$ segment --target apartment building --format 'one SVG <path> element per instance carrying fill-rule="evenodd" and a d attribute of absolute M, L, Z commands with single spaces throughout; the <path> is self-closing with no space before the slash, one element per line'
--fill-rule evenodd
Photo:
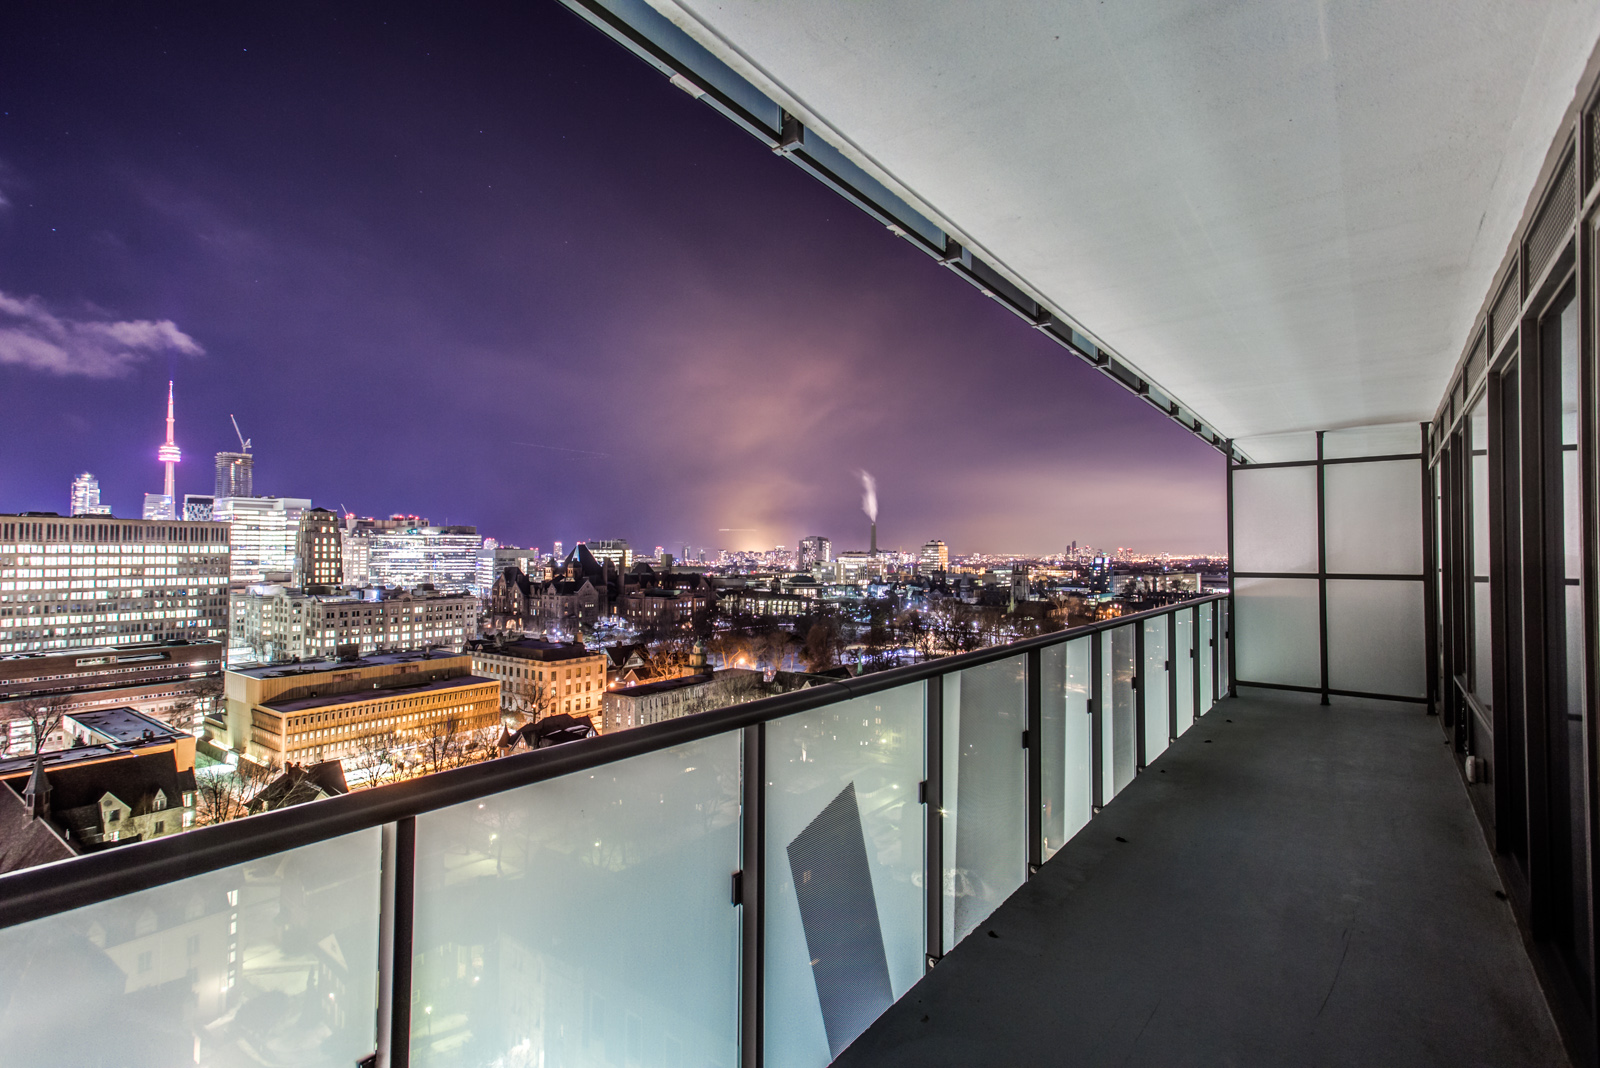
<path fill-rule="evenodd" d="M 580 716 L 599 716 L 606 687 L 608 657 L 601 650 L 590 650 L 579 642 L 553 642 L 527 638 L 513 641 L 484 640 L 468 642 L 466 651 L 471 657 L 475 674 L 500 680 L 502 709 L 510 716 L 520 716 L 526 721 L 562 713 Z"/>
<path fill-rule="evenodd" d="M 430 647 L 458 650 L 476 634 L 479 601 L 469 593 L 443 593 L 428 589 L 406 590 L 367 589 L 316 595 L 296 587 L 261 584 L 235 595 L 235 628 L 237 643 L 260 663 L 333 656 L 344 646 L 363 654 Z"/>

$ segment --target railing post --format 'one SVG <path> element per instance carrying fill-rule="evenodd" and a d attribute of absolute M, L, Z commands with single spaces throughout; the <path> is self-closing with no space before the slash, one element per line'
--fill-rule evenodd
<path fill-rule="evenodd" d="M 1027 831 L 1029 838 L 1027 850 L 1027 873 L 1030 878 L 1039 871 L 1044 861 L 1043 848 L 1042 713 L 1042 652 L 1037 648 L 1029 650 L 1025 658 L 1027 681 L 1026 695 L 1027 705 Z"/>
<path fill-rule="evenodd" d="M 380 895 L 376 1066 L 380 1068 L 409 1068 L 415 898 L 415 817 L 406 817 L 382 827 L 382 860 L 380 880 Z"/>
<path fill-rule="evenodd" d="M 943 768 L 943 728 L 942 703 L 944 675 L 937 675 L 925 680 L 925 769 L 926 777 L 924 790 L 925 830 L 925 970 L 931 970 L 943 954 Z"/>
<path fill-rule="evenodd" d="M 1143 620 L 1130 624 L 1134 631 L 1134 669 L 1132 680 L 1135 703 L 1134 711 L 1135 725 L 1136 772 L 1142 772 L 1146 767 L 1147 744 L 1145 714 L 1146 707 L 1145 648 L 1145 628 Z"/>
<path fill-rule="evenodd" d="M 743 728 L 742 837 L 742 865 L 740 881 L 740 902 L 742 910 L 741 969 L 741 1068 L 761 1068 L 764 1051 L 764 890 L 765 836 L 764 798 L 766 785 L 765 754 L 765 722 Z"/>
<path fill-rule="evenodd" d="M 1191 640 L 1188 654 L 1192 660 L 1191 680 L 1194 715 L 1196 721 L 1209 710 L 1201 707 L 1201 695 L 1202 691 L 1201 678 L 1202 667 L 1200 638 L 1203 630 L 1201 612 L 1210 607 L 1205 604 L 1192 606 Z"/>
<path fill-rule="evenodd" d="M 1103 807 L 1105 771 L 1103 757 L 1104 715 L 1104 688 L 1102 682 L 1102 648 L 1104 636 L 1110 631 L 1100 631 L 1089 634 L 1091 648 L 1090 685 L 1092 792 L 1093 790 L 1092 811 L 1097 814 Z"/>
<path fill-rule="evenodd" d="M 1168 718 L 1169 744 L 1177 740 L 1177 688 L 1175 663 L 1177 655 L 1176 637 L 1177 633 L 1177 612 L 1175 609 L 1166 616 L 1167 636 L 1167 650 L 1166 671 L 1168 686 Z"/>

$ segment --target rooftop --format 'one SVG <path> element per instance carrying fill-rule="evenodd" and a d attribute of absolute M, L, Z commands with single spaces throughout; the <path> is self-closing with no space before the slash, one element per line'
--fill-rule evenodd
<path fill-rule="evenodd" d="M 444 661 L 464 654 L 438 650 L 414 651 L 372 653 L 353 660 L 335 660 L 321 659 L 229 669 L 229 673 L 257 678 L 280 678 L 340 671 L 434 661 Z"/>
<path fill-rule="evenodd" d="M 524 659 L 544 662 L 573 660 L 604 655 L 600 649 L 589 650 L 581 643 L 552 642 L 540 639 L 526 638 L 511 642 L 501 643 L 489 640 L 471 641 L 467 643 L 468 653 Z"/>
<path fill-rule="evenodd" d="M 396 697 L 460 689 L 484 685 L 499 685 L 498 680 L 470 675 L 461 675 L 420 683 L 413 686 L 395 686 L 300 698 L 291 700 L 266 702 L 261 706 L 283 714 L 306 711 L 313 709 L 360 703 Z"/>
<path fill-rule="evenodd" d="M 113 741 L 124 744 L 181 739 L 188 735 L 132 708 L 119 707 L 71 714 L 68 719 Z"/>

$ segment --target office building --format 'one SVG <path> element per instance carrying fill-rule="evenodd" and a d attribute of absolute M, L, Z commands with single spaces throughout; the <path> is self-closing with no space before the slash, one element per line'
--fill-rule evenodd
<path fill-rule="evenodd" d="M 342 531 L 342 565 L 344 582 L 348 585 L 362 587 L 374 584 L 370 572 L 371 534 L 378 532 L 429 528 L 431 524 L 427 518 L 413 515 L 395 514 L 383 519 L 371 517 L 357 517 L 352 514 L 343 516 Z"/>
<path fill-rule="evenodd" d="M 423 527 L 373 531 L 368 536 L 367 580 L 373 585 L 411 587 L 429 584 L 440 591 L 467 592 L 477 589 L 478 573 L 478 554 L 483 541 L 472 526 Z"/>
<path fill-rule="evenodd" d="M 492 745 L 502 731 L 498 681 L 471 675 L 471 658 L 463 654 L 444 655 L 406 652 L 229 670 L 225 677 L 225 707 L 222 716 L 206 722 L 209 739 L 257 764 L 311 763 L 359 757 L 374 743 L 402 754 L 433 737 L 481 732 L 494 735 L 483 741 Z"/>
<path fill-rule="evenodd" d="M 100 488 L 97 478 L 86 471 L 73 480 L 71 488 L 71 516 L 88 515 L 111 515 L 111 508 L 100 503 Z"/>
<path fill-rule="evenodd" d="M 142 511 L 142 518 L 148 520 L 168 520 L 176 518 L 176 508 L 173 498 L 169 495 L 146 493 L 143 498 Z"/>
<path fill-rule="evenodd" d="M 215 496 L 209 495 L 185 494 L 183 504 L 183 519 L 191 521 L 212 521 L 214 517 L 214 508 Z"/>
<path fill-rule="evenodd" d="M 584 543 L 593 557 L 603 563 L 609 561 L 614 569 L 619 573 L 629 570 L 633 566 L 634 554 L 626 539 L 601 539 Z"/>
<path fill-rule="evenodd" d="M 9 717 L 8 735 L 0 740 L 0 752 L 26 751 L 32 744 L 30 722 L 20 715 L 24 701 L 49 697 L 53 706 L 68 714 L 126 707 L 184 728 L 196 727 L 199 719 L 214 709 L 224 663 L 224 644 L 214 640 L 181 640 L 82 647 L 65 652 L 0 655 L 0 721 Z"/>
<path fill-rule="evenodd" d="M 603 650 L 589 650 L 580 642 L 555 642 L 526 638 L 511 640 L 485 640 L 469 642 L 466 648 L 474 674 L 500 680 L 501 708 L 512 727 L 556 714 L 599 717 L 607 681 L 607 657 Z"/>
<path fill-rule="evenodd" d="M 947 544 L 941 540 L 932 540 L 922 545 L 919 561 L 919 568 L 925 574 L 933 574 L 947 571 L 949 564 L 949 554 Z"/>
<path fill-rule="evenodd" d="M 222 639 L 227 633 L 228 528 L 218 523 L 157 522 L 96 516 L 65 518 L 50 512 L 0 516 L 0 655 L 152 641 Z"/>
<path fill-rule="evenodd" d="M 343 546 L 337 518 L 331 511 L 321 508 L 310 508 L 300 518 L 297 535 L 295 561 L 295 584 L 304 587 L 332 587 L 343 583 Z"/>
<path fill-rule="evenodd" d="M 801 539 L 797 553 L 796 566 L 797 570 L 806 571 L 818 564 L 832 563 L 833 553 L 831 540 L 822 536 L 810 536 Z M 689 547 L 685 546 L 685 558 L 687 558 Z"/>
<path fill-rule="evenodd" d="M 228 526 L 232 551 L 230 580 L 235 591 L 267 580 L 269 576 L 281 576 L 280 581 L 290 581 L 294 573 L 300 520 L 312 506 L 310 499 L 270 497 L 217 497 L 213 503 L 213 519 Z"/>
<path fill-rule="evenodd" d="M 217 452 L 215 456 L 215 471 L 214 496 L 220 498 L 253 497 L 253 455 L 247 452 Z"/>
<path fill-rule="evenodd" d="M 362 654 L 426 648 L 459 649 L 477 633 L 478 599 L 469 593 L 375 588 L 318 593 L 276 584 L 257 584 L 234 594 L 234 644 L 256 662 L 275 662 L 337 655 L 341 648 L 352 648 Z"/>

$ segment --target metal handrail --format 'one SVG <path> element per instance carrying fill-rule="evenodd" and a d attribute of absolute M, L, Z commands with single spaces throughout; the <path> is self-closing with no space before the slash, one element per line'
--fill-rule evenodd
<path fill-rule="evenodd" d="M 502 757 L 469 766 L 217 824 L 0 875 L 0 929 L 333 838 L 640 755 L 657 752 L 801 712 L 1011 658 L 1187 608 L 1227 599 L 1224 592 L 1009 643 L 830 683 L 541 750 Z"/>

